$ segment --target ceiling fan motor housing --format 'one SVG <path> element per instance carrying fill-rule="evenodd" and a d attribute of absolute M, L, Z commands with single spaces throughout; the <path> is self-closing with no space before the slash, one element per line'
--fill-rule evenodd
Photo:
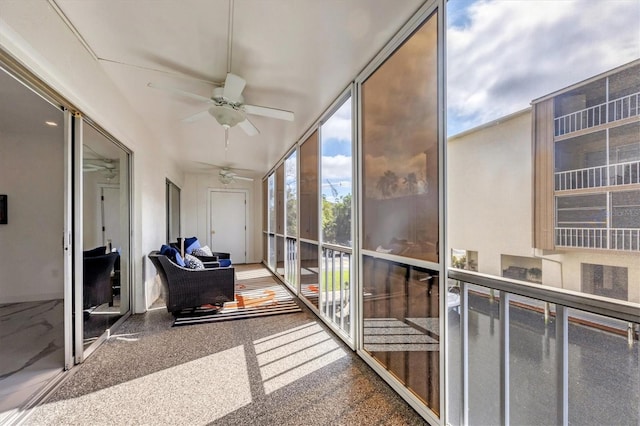
<path fill-rule="evenodd" d="M 237 110 L 230 106 L 226 105 L 215 105 L 210 107 L 208 111 L 217 121 L 221 125 L 225 127 L 233 127 L 239 123 L 245 120 L 245 116 L 243 112 Z"/>

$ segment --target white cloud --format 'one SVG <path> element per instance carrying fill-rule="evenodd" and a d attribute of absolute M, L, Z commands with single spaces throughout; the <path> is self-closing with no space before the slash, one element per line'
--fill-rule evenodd
<path fill-rule="evenodd" d="M 464 26 L 450 26 L 447 31 L 447 63 L 448 83 L 447 92 L 449 131 L 450 135 L 525 108 L 535 99 L 636 59 L 640 58 L 640 2 L 636 0 L 609 0 L 605 1 L 585 0 L 544 1 L 516 0 L 480 0 L 467 8 L 468 16 Z"/>
<path fill-rule="evenodd" d="M 322 136 L 324 140 L 334 138 L 340 140 L 351 140 L 351 102 L 349 98 L 322 126 Z"/>
<path fill-rule="evenodd" d="M 343 155 L 338 155 L 334 156 L 322 156 L 322 178 L 324 183 L 328 179 L 333 183 L 335 181 L 346 180 L 351 181 L 351 167 L 352 157 L 348 157 Z"/>

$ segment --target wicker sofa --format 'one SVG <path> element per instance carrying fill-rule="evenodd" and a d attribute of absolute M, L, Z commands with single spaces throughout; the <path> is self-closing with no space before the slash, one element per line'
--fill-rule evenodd
<path fill-rule="evenodd" d="M 221 304 L 227 301 L 233 301 L 235 297 L 235 271 L 233 267 L 225 267 L 195 270 L 179 266 L 158 251 L 154 251 L 148 254 L 160 277 L 164 292 L 167 310 L 175 315 L 184 309 L 198 307 L 205 304 Z"/>

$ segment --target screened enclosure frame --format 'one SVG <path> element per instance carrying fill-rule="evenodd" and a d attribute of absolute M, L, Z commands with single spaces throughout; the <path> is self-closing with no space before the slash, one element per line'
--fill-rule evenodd
<path fill-rule="evenodd" d="M 446 223 L 445 210 L 445 184 L 446 148 L 444 107 L 445 103 L 445 15 L 444 0 L 426 2 L 376 57 L 355 79 L 357 98 L 357 162 L 358 170 L 356 175 L 360 178 L 356 192 L 358 196 L 358 232 L 356 238 L 359 242 L 358 255 L 359 264 L 358 273 L 358 307 L 362 310 L 364 306 L 364 258 L 366 257 L 437 271 L 440 278 L 438 287 L 440 295 L 446 295 L 446 256 L 444 256 Z M 363 139 L 363 124 L 362 85 L 371 76 L 432 16 L 437 20 L 437 98 L 438 114 L 437 118 L 438 178 L 438 214 L 439 220 L 437 249 L 439 254 L 437 262 L 406 257 L 365 249 L 363 244 L 364 184 L 362 143 Z M 446 424 L 447 420 L 447 343 L 447 296 L 439 298 L 439 370 L 438 374 L 439 392 L 439 414 L 434 412 L 370 354 L 364 350 L 364 325 L 362 312 L 358 317 L 357 332 L 357 353 L 399 394 L 424 417 L 434 424 Z"/>

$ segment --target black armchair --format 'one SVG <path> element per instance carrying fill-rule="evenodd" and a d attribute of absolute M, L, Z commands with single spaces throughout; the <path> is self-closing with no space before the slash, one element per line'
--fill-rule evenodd
<path fill-rule="evenodd" d="M 87 309 L 91 307 L 100 305 L 104 303 L 111 302 L 112 295 L 111 278 L 111 274 L 114 269 L 114 265 L 119 255 L 118 253 L 111 253 L 102 255 L 83 257 L 83 309 Z"/>
<path fill-rule="evenodd" d="M 227 267 L 195 270 L 182 267 L 174 263 L 166 256 L 162 255 L 157 251 L 153 251 L 148 255 L 154 265 L 160 277 L 164 292 L 167 310 L 175 315 L 183 309 L 198 307 L 205 304 L 222 304 L 227 301 L 233 301 L 235 297 L 235 271 L 233 267 Z"/>

